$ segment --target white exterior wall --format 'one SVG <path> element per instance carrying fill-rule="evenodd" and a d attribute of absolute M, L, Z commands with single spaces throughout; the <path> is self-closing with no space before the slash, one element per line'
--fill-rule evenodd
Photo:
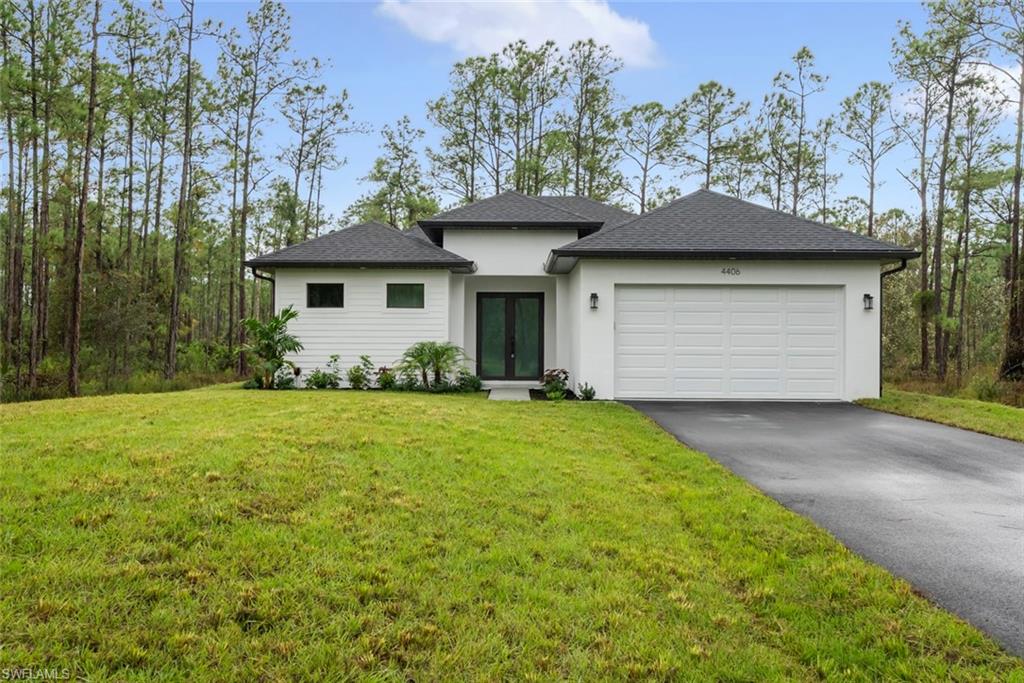
<path fill-rule="evenodd" d="M 614 346 L 615 285 L 709 285 L 732 286 L 755 285 L 823 285 L 842 286 L 844 299 L 843 346 L 843 400 L 851 400 L 879 396 L 879 334 L 880 308 L 866 312 L 863 307 L 863 294 L 871 294 L 879 302 L 880 271 L 878 262 L 850 261 L 741 261 L 737 260 L 675 261 L 603 260 L 581 259 L 570 276 L 575 321 L 572 339 L 573 353 L 572 384 L 585 381 L 595 386 L 599 398 L 614 398 L 615 357 Z M 590 292 L 599 294 L 599 310 L 589 310 Z M 738 268 L 740 275 L 722 274 L 722 268 Z"/>
<path fill-rule="evenodd" d="M 546 274 L 544 264 L 551 250 L 576 240 L 576 232 L 571 230 L 458 229 L 444 231 L 444 248 L 477 263 L 477 271 L 471 275 L 452 275 L 450 317 L 453 342 L 463 347 L 475 363 L 477 335 L 476 324 L 476 302 L 478 292 L 543 292 L 544 299 L 544 368 L 569 367 L 571 362 L 572 309 L 568 286 L 568 276 Z"/>
<path fill-rule="evenodd" d="M 477 264 L 476 275 L 516 275 L 547 276 L 544 270 L 544 264 L 551 250 L 576 240 L 577 233 L 573 230 L 452 229 L 444 232 L 444 248 Z"/>
<path fill-rule="evenodd" d="M 304 350 L 288 358 L 300 366 L 305 377 L 317 367 L 325 368 L 330 356 L 338 353 L 343 371 L 357 363 L 360 355 L 368 354 L 377 366 L 394 364 L 406 349 L 415 342 L 427 340 L 444 341 L 449 339 L 449 301 L 450 297 L 449 272 L 443 269 L 408 270 L 402 269 L 384 269 L 368 270 L 333 268 L 277 269 L 275 276 L 275 304 L 278 311 L 291 304 L 300 314 L 289 325 L 289 331 L 297 336 L 304 346 Z M 424 283 L 424 309 L 387 309 L 386 304 L 386 287 L 387 283 Z M 306 308 L 306 283 L 344 283 L 344 308 Z"/>

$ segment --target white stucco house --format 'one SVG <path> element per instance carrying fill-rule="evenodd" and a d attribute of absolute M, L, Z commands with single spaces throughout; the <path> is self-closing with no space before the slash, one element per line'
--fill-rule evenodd
<path fill-rule="evenodd" d="M 485 384 L 535 383 L 546 368 L 567 368 L 571 384 L 590 382 L 599 398 L 666 399 L 851 400 L 880 394 L 881 280 L 919 255 L 914 251 L 703 189 L 641 216 L 582 197 L 534 197 L 508 192 L 442 213 L 405 232 L 377 223 L 358 224 L 248 261 L 248 267 L 273 279 L 276 310 L 292 305 L 300 314 L 289 326 L 305 346 L 293 359 L 306 373 L 338 353 L 345 368 L 367 353 L 379 365 L 392 365 L 414 341 L 449 340 L 464 348 Z"/>

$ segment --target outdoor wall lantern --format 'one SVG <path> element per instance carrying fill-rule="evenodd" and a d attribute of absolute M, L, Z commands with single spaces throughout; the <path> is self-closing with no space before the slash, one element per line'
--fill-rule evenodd
<path fill-rule="evenodd" d="M 590 293 L 590 310 L 598 310 L 599 295 L 595 292 Z"/>
<path fill-rule="evenodd" d="M 873 310 L 873 304 L 874 298 L 871 294 L 865 293 L 863 296 L 863 305 L 865 311 L 869 311 Z"/>

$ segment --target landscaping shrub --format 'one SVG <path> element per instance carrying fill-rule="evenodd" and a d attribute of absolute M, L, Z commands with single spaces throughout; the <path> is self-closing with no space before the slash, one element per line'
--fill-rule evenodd
<path fill-rule="evenodd" d="M 416 391 L 425 390 L 425 389 L 414 374 L 406 374 L 404 373 L 399 376 L 396 384 L 394 388 L 400 391 Z"/>
<path fill-rule="evenodd" d="M 311 372 L 304 382 L 305 386 L 312 389 L 335 389 L 339 387 L 340 383 L 339 355 L 335 354 L 330 357 L 325 371 L 318 368 Z"/>
<path fill-rule="evenodd" d="M 456 384 L 457 391 L 469 393 L 476 392 L 482 390 L 482 381 L 480 377 L 467 371 L 463 370 L 458 373 Z"/>
<path fill-rule="evenodd" d="M 578 399 L 585 401 L 590 401 L 594 399 L 596 395 L 596 391 L 593 386 L 586 382 L 578 384 L 577 391 Z"/>
<path fill-rule="evenodd" d="M 383 390 L 390 390 L 395 388 L 398 380 L 393 370 L 385 365 L 376 370 L 376 381 L 379 388 Z"/>
<path fill-rule="evenodd" d="M 550 400 L 561 400 L 565 398 L 568 384 L 569 372 L 564 369 L 556 368 L 546 370 L 541 379 L 545 393 Z"/>
<path fill-rule="evenodd" d="M 346 378 L 351 389 L 361 390 L 371 388 L 372 380 L 372 374 L 374 371 L 374 366 L 369 356 L 364 354 L 360 356 L 358 364 L 354 365 L 347 371 Z"/>
<path fill-rule="evenodd" d="M 294 389 L 297 377 L 301 374 L 301 370 L 296 366 L 283 367 L 278 370 L 273 379 L 273 383 L 271 388 L 281 390 Z"/>

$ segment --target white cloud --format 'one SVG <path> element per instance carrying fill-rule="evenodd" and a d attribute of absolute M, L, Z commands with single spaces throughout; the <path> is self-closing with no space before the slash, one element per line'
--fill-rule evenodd
<path fill-rule="evenodd" d="M 1013 65 L 996 67 L 988 64 L 978 64 L 968 68 L 969 72 L 985 81 L 986 85 L 976 94 L 980 102 L 989 109 L 997 111 L 1000 119 L 1015 119 L 1017 111 L 1017 101 L 1018 93 L 1017 84 L 1009 74 L 1018 72 L 1020 67 Z M 922 95 L 920 88 L 916 85 L 897 91 L 894 96 L 894 106 L 896 111 L 904 113 L 919 113 Z"/>
<path fill-rule="evenodd" d="M 567 0 L 563 2 L 545 2 L 541 0 L 529 0 L 486 2 L 423 2 L 412 0 L 383 0 L 378 7 L 378 13 L 397 21 L 415 36 L 431 42 L 448 44 L 462 54 L 489 54 L 500 50 L 510 42 L 521 39 L 534 46 L 546 40 L 553 40 L 561 47 L 566 47 L 576 40 L 592 38 L 598 43 L 610 46 L 613 51 L 627 66 L 648 67 L 656 63 L 656 45 L 650 35 L 649 25 L 641 21 L 620 15 L 603 0 Z"/>
<path fill-rule="evenodd" d="M 991 84 L 990 88 L 981 97 L 982 101 L 987 103 L 989 107 L 999 110 L 1003 117 L 1011 118 L 1016 116 L 1017 108 L 1018 89 L 1016 84 L 1009 74 L 1019 72 L 1019 67 L 1012 65 L 998 68 L 990 65 L 976 65 L 975 72 Z"/>

